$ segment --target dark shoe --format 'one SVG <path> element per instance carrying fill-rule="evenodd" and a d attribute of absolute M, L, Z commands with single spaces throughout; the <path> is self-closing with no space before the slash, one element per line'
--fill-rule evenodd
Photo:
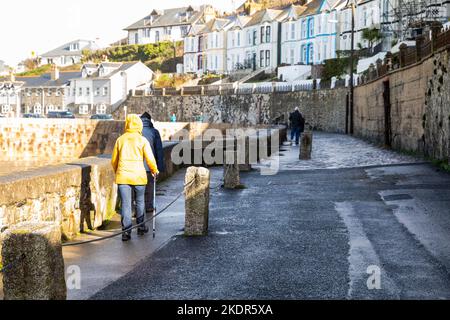
<path fill-rule="evenodd" d="M 122 234 L 122 241 L 123 241 L 125 242 L 130 240 L 131 238 L 131 234 L 127 232 L 123 233 Z"/>
<path fill-rule="evenodd" d="M 150 209 L 145 211 L 147 212 L 145 213 L 149 214 L 153 214 L 154 210 L 155 209 Z"/>
<path fill-rule="evenodd" d="M 140 236 L 142 236 L 149 232 L 149 228 L 146 226 L 145 226 L 138 228 L 137 233 Z"/>

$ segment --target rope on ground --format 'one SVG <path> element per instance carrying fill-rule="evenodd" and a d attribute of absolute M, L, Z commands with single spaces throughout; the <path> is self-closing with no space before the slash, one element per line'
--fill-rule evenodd
<path fill-rule="evenodd" d="M 172 205 L 184 194 L 184 190 L 178 194 L 172 201 L 156 214 L 140 223 L 125 230 L 106 236 L 84 241 L 68 243 L 62 244 L 63 247 L 73 246 L 77 246 L 86 244 L 91 243 L 102 241 L 116 237 L 121 235 L 127 232 L 129 232 L 151 221 L 165 211 Z M 184 185 L 184 188 L 191 185 L 195 180 L 196 179 L 192 179 L 192 180 Z"/>

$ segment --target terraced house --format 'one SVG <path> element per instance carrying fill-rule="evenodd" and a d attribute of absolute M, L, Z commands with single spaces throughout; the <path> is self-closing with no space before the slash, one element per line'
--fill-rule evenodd
<path fill-rule="evenodd" d="M 204 5 L 198 8 L 195 8 L 191 6 L 178 8 L 174 8 L 162 10 L 154 10 L 148 15 L 124 29 L 128 32 L 128 44 L 142 44 L 157 43 L 161 41 L 181 41 L 188 35 L 192 26 L 197 23 L 206 16 L 206 20 L 208 20 L 216 15 L 214 7 L 208 5 Z"/>
<path fill-rule="evenodd" d="M 319 64 L 328 59 L 336 58 L 336 47 L 337 39 L 336 32 L 337 24 L 332 21 L 337 19 L 337 11 L 334 5 L 337 2 L 326 0 L 312 0 L 303 5 L 291 5 L 288 11 L 287 17 L 282 22 L 281 42 L 282 54 L 282 63 L 290 65 L 302 65 Z"/>

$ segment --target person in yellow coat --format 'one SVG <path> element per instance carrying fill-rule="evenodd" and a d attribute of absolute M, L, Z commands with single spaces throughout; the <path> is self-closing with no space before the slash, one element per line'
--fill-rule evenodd
<path fill-rule="evenodd" d="M 135 114 L 129 114 L 126 118 L 125 133 L 117 139 L 114 148 L 111 161 L 112 166 L 115 173 L 115 181 L 118 186 L 119 196 L 121 200 L 121 212 L 122 230 L 125 231 L 122 235 L 122 240 L 127 241 L 131 239 L 132 215 L 132 192 L 135 191 L 136 211 L 136 221 L 138 225 L 144 221 L 145 201 L 145 191 L 147 183 L 147 177 L 146 170 L 144 166 L 144 159 L 155 178 L 159 173 L 155 159 L 150 145 L 147 139 L 142 136 L 143 124 L 139 116 Z M 145 235 L 149 230 L 147 226 L 142 225 L 137 228 L 138 235 Z"/>

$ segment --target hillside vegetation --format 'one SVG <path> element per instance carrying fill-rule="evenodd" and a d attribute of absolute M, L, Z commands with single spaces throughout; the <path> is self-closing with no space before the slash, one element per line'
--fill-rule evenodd
<path fill-rule="evenodd" d="M 177 63 L 183 63 L 183 42 L 161 42 L 157 44 L 133 45 L 111 47 L 100 50 L 93 51 L 83 50 L 83 62 L 93 62 L 98 63 L 104 60 L 105 56 L 110 62 L 117 62 L 140 61 L 146 64 L 151 69 L 154 71 L 160 71 L 164 73 L 175 72 Z"/>

